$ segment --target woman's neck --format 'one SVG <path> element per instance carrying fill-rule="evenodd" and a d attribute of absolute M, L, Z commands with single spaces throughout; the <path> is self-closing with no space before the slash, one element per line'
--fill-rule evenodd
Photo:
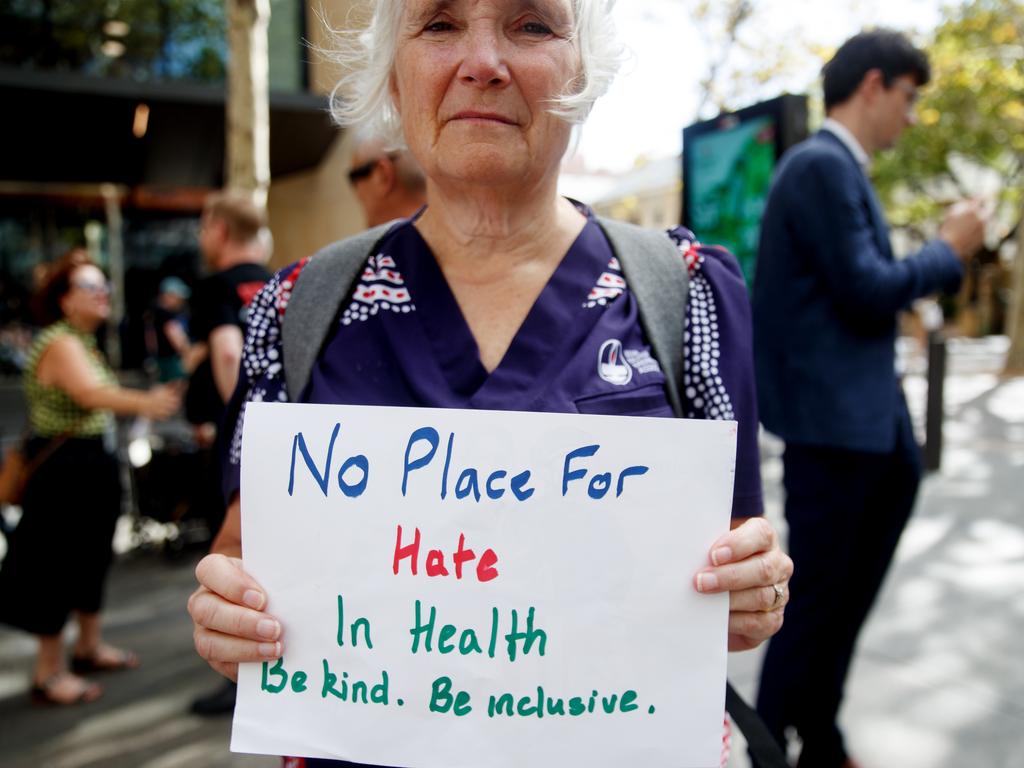
<path fill-rule="evenodd" d="M 571 243 L 585 224 L 585 219 L 571 203 L 557 195 L 557 180 L 553 180 L 544 190 L 518 190 L 517 195 L 494 190 L 464 189 L 449 190 L 440 185 L 429 184 L 427 209 L 415 224 L 446 274 L 469 275 L 486 280 L 489 273 L 506 271 L 514 264 L 552 257 L 552 246 L 556 243 Z"/>
<path fill-rule="evenodd" d="M 76 317 L 72 317 L 65 315 L 63 319 L 66 324 L 72 329 L 84 335 L 90 335 L 95 333 L 102 321 L 92 322 L 87 322 L 82 318 Z"/>

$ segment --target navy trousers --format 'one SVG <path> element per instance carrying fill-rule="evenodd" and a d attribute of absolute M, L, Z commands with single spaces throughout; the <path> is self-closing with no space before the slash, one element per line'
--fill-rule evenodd
<path fill-rule="evenodd" d="M 905 405 L 900 411 L 896 445 L 890 453 L 868 453 L 828 447 L 787 444 L 784 454 L 785 513 L 789 528 L 788 552 L 795 563 L 783 628 L 770 640 L 762 670 L 756 709 L 785 750 L 785 729 L 793 726 L 803 741 L 799 768 L 839 768 L 848 756 L 836 721 L 845 681 L 858 635 L 879 590 L 913 506 L 922 473 L 921 458 Z"/>

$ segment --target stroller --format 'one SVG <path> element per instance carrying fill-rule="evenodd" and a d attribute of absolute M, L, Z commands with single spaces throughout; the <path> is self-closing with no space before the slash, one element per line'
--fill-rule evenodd
<path fill-rule="evenodd" d="M 191 548 L 207 545 L 219 528 L 224 512 L 219 485 L 216 451 L 200 446 L 196 440 L 191 425 L 180 419 L 159 423 L 138 418 L 130 427 L 126 440 L 132 502 L 132 519 L 133 537 L 139 546 L 159 546 L 167 557 L 176 558 Z"/>

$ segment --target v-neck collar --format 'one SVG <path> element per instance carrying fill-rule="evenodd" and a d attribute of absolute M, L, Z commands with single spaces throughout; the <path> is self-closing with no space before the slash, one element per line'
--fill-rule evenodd
<path fill-rule="evenodd" d="M 396 256 L 417 307 L 416 316 L 421 333 L 410 334 L 395 327 L 392 342 L 401 346 L 417 345 L 421 356 L 425 348 L 430 350 L 440 376 L 464 407 L 500 409 L 511 393 L 516 393 L 518 402 L 531 388 L 540 391 L 565 357 L 558 351 L 589 331 L 600 315 L 599 311 L 583 309 L 588 292 L 606 268 L 612 253 L 604 234 L 589 214 L 584 227 L 570 246 L 533 304 L 497 367 L 489 375 L 481 362 L 477 343 L 432 251 L 411 221 L 397 232 L 391 250 Z"/>

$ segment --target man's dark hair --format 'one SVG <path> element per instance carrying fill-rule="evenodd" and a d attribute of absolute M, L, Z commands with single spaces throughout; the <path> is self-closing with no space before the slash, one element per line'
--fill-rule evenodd
<path fill-rule="evenodd" d="M 906 75 L 912 76 L 918 86 L 923 86 L 930 80 L 931 72 L 926 53 L 917 48 L 901 33 L 890 30 L 878 29 L 859 33 L 845 42 L 823 69 L 825 107 L 827 111 L 851 97 L 870 70 L 877 69 L 881 71 L 885 86 L 889 87 L 895 78 Z"/>

